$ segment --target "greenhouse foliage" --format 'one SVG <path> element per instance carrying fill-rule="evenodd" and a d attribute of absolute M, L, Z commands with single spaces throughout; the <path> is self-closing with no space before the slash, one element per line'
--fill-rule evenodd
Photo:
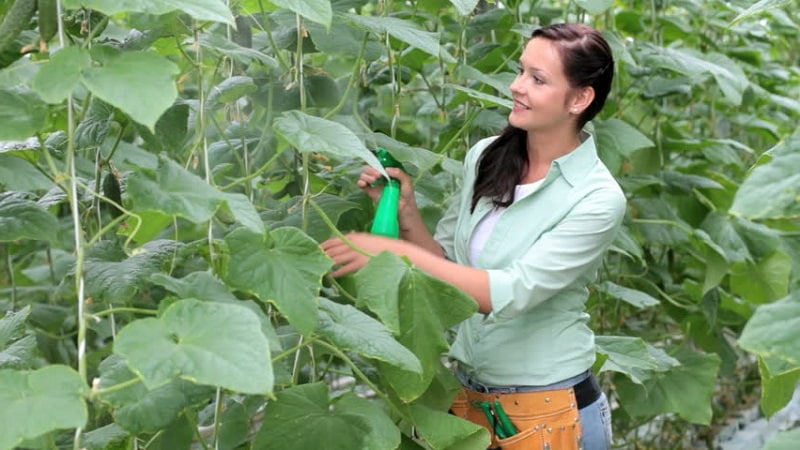
<path fill-rule="evenodd" d="M 489 439 L 484 430 L 445 413 L 458 385 L 440 361 L 452 327 L 477 309 L 466 295 L 390 254 L 377 255 L 360 273 L 335 281 L 327 275 L 332 264 L 317 244 L 336 233 L 367 229 L 375 207 L 354 184 L 363 164 L 379 164 L 370 150 L 388 148 L 413 176 L 428 226 L 433 227 L 459 182 L 460 161 L 471 144 L 503 127 L 510 102 L 508 88 L 522 44 L 536 26 L 556 21 L 584 21 L 605 32 L 618 60 L 614 89 L 603 114 L 593 124 L 602 155 L 630 199 L 624 227 L 593 286 L 589 305 L 599 356 L 595 367 L 614 404 L 615 442 L 624 448 L 680 448 L 705 442 L 711 449 L 718 427 L 743 407 L 758 404 L 767 417 L 787 404 L 800 378 L 800 174 L 800 53 L 796 44 L 800 17 L 790 1 L 710 0 L 408 0 L 0 0 L 0 306 L 0 448 L 175 449 L 484 449 Z M 769 448 L 789 448 L 793 431 L 779 436 Z"/>

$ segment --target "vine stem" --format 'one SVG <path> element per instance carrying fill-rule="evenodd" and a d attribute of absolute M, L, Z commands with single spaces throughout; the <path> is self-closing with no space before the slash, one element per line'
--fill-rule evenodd
<path fill-rule="evenodd" d="M 17 286 L 15 280 L 13 265 L 13 260 L 11 256 L 11 252 L 9 249 L 9 245 L 5 244 L 3 247 L 5 253 L 6 259 L 6 267 L 8 272 L 9 280 L 11 287 L 11 311 L 16 311 L 17 299 Z"/>
<path fill-rule="evenodd" d="M 354 374 L 391 408 L 398 416 L 405 417 L 404 413 L 398 409 L 396 405 L 392 402 L 388 395 L 379 389 L 358 367 L 341 349 L 322 340 L 318 340 L 317 344 L 327 349 L 340 358 L 350 367 Z"/>

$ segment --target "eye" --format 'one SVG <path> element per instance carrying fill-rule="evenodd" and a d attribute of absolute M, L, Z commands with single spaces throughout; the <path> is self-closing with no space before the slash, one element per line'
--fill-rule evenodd
<path fill-rule="evenodd" d="M 520 75 L 524 73 L 524 69 L 521 65 L 517 67 L 517 74 Z"/>
<path fill-rule="evenodd" d="M 532 80 L 533 79 L 535 84 L 544 84 L 544 80 L 540 78 L 537 76 L 532 76 Z"/>

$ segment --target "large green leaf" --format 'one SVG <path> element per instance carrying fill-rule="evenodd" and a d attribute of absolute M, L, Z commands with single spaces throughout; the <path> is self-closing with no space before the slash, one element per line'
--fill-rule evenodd
<path fill-rule="evenodd" d="M 739 344 L 743 349 L 763 357 L 776 358 L 783 360 L 795 366 L 800 366 L 800 295 L 795 291 L 788 296 L 776 302 L 759 306 L 744 328 L 739 339 Z"/>
<path fill-rule="evenodd" d="M 628 375 L 633 382 L 640 384 L 652 376 L 653 372 L 664 372 L 681 364 L 677 360 L 671 357 L 661 350 L 654 347 L 638 337 L 618 336 L 596 336 L 595 342 L 598 353 L 607 357 L 599 371 L 615 371 Z"/>
<path fill-rule="evenodd" d="M 395 340 L 388 329 L 380 322 L 352 306 L 339 304 L 320 297 L 319 320 L 317 332 L 331 340 L 339 349 L 354 352 L 371 359 L 375 359 L 408 371 L 419 373 L 423 372 L 419 361 L 414 354 Z"/>
<path fill-rule="evenodd" d="M 331 4 L 331 0 L 268 0 L 273 4 L 280 7 L 288 9 L 310 20 L 321 24 L 330 29 L 333 16 Z"/>
<path fill-rule="evenodd" d="M 348 393 L 331 400 L 326 385 L 319 383 L 298 385 L 278 392 L 275 400 L 270 402 L 265 409 L 263 424 L 253 443 L 252 450 L 298 450 L 322 448 L 329 450 L 348 450 L 359 449 L 382 450 L 395 450 L 400 444 L 400 432 L 391 419 L 376 403 L 359 397 L 352 393 Z"/>
<path fill-rule="evenodd" d="M 150 390 L 142 383 L 130 383 L 138 378 L 126 365 L 121 356 L 112 354 L 103 361 L 98 368 L 100 375 L 100 389 L 107 389 L 125 384 L 127 387 L 111 390 L 101 397 L 102 401 L 116 407 L 114 414 L 115 422 L 131 433 L 136 434 L 144 432 L 157 432 L 176 420 L 180 414 L 187 406 L 207 401 L 215 391 L 214 387 L 198 385 L 184 379 L 177 379 Z"/>
<path fill-rule="evenodd" d="M 317 323 L 317 301 L 323 275 L 331 268 L 332 262 L 313 240 L 296 228 L 285 227 L 273 230 L 263 234 L 257 234 L 242 228 L 233 231 L 224 239 L 230 250 L 230 262 L 224 277 L 227 284 L 243 291 L 255 294 L 261 301 L 274 303 L 287 320 L 305 335 L 314 331 Z"/>
<path fill-rule="evenodd" d="M 165 157 L 161 157 L 158 171 L 141 170 L 128 178 L 127 193 L 133 202 L 133 211 L 156 211 L 184 218 L 194 223 L 202 223 L 210 220 L 221 207 L 227 208 L 238 221 L 253 231 L 262 232 L 264 227 L 254 206 L 241 194 L 220 192 L 196 175 L 186 170 L 173 161 Z"/>
<path fill-rule="evenodd" d="M 122 356 L 133 371 L 140 376 L 148 389 L 154 389 L 176 379 L 181 378 L 203 384 L 222 387 L 241 393 L 264 394 L 271 393 L 273 386 L 273 374 L 268 341 L 262 332 L 258 317 L 246 308 L 229 304 L 204 302 L 194 299 L 183 299 L 169 306 L 159 318 L 139 319 L 129 324 L 120 331 L 114 346 L 114 352 Z"/>
<path fill-rule="evenodd" d="M 275 131 L 300 152 L 316 152 L 334 156 L 338 158 L 358 158 L 385 174 L 384 170 L 377 158 L 368 150 L 357 136 L 346 127 L 336 122 L 306 114 L 298 110 L 286 111 L 282 116 L 275 119 L 274 126 Z"/>
<path fill-rule="evenodd" d="M 595 134 L 598 151 L 602 159 L 611 170 L 615 172 L 619 169 L 624 160 L 632 155 L 635 151 L 646 148 L 650 148 L 655 145 L 652 141 L 640 131 L 623 120 L 612 118 L 604 121 L 595 121 Z"/>
<path fill-rule="evenodd" d="M 351 22 L 358 26 L 379 34 L 386 33 L 399 40 L 404 42 L 409 45 L 425 52 L 433 56 L 442 58 L 443 61 L 449 63 L 455 63 L 456 59 L 445 50 L 439 43 L 439 36 L 434 33 L 425 31 L 415 23 L 410 21 L 392 17 L 363 16 L 350 13 L 346 13 L 344 17 Z"/>
<path fill-rule="evenodd" d="M 800 218 L 800 203 L 797 199 L 800 195 L 800 173 L 796 169 L 800 164 L 800 148 L 795 148 L 794 153 L 777 155 L 768 162 L 755 168 L 740 186 L 730 210 L 734 214 L 738 214 L 750 219 L 775 219 L 785 217 Z"/>
<path fill-rule="evenodd" d="M 440 356 L 449 348 L 444 336 L 446 330 L 468 318 L 477 311 L 477 303 L 463 292 L 451 285 L 428 275 L 420 270 L 412 267 L 401 258 L 391 253 L 385 252 L 372 258 L 368 264 L 355 275 L 359 301 L 377 315 L 396 335 L 398 340 L 418 357 L 423 367 L 422 376 L 393 367 L 383 367 L 382 372 L 403 401 L 411 401 L 423 393 L 436 373 L 436 367 L 441 364 Z"/>
<path fill-rule="evenodd" d="M 490 438 L 487 430 L 483 427 L 445 412 L 434 410 L 422 405 L 415 404 L 409 409 L 418 435 L 428 444 L 430 449 L 441 450 L 484 450 L 490 445 Z"/>
<path fill-rule="evenodd" d="M 84 85 L 96 96 L 127 114 L 135 121 L 153 130 L 159 118 L 177 99 L 178 93 L 174 77 L 180 70 L 174 63 L 162 56 L 151 52 L 126 52 L 105 61 L 103 66 L 85 68 L 82 79 Z"/>
<path fill-rule="evenodd" d="M 157 273 L 150 277 L 151 281 L 175 293 L 178 298 L 194 298 L 205 301 L 228 303 L 245 307 L 249 309 L 260 318 L 263 334 L 268 338 L 272 351 L 281 351 L 281 345 L 276 332 L 269 318 L 255 301 L 249 300 L 240 300 L 233 295 L 228 287 L 224 285 L 221 281 L 208 272 L 193 272 L 180 279 L 173 278 L 163 273 Z"/>
<path fill-rule="evenodd" d="M 175 252 L 183 244 L 177 241 L 165 240 L 158 240 L 149 242 L 134 251 L 129 258 L 117 244 L 109 241 L 100 242 L 91 248 L 87 255 L 84 268 L 87 293 L 95 299 L 119 304 L 123 304 L 133 298 L 141 289 L 147 285 L 152 274 L 163 271 L 167 262 L 175 256 Z"/>
<path fill-rule="evenodd" d="M 632 417 L 651 417 L 667 412 L 673 412 L 689 422 L 700 424 L 709 424 L 712 417 L 711 398 L 715 391 L 717 374 L 721 359 L 715 354 L 697 353 L 683 349 L 674 356 L 682 363 L 668 371 L 656 372 L 641 385 L 624 378 L 615 381 L 617 392 L 620 396 L 620 403 Z"/>
<path fill-rule="evenodd" d="M 51 59 L 42 66 L 32 81 L 32 86 L 45 102 L 56 104 L 63 102 L 73 91 L 78 85 L 81 79 L 82 71 L 89 68 L 92 63 L 89 51 L 75 45 L 63 49 L 54 54 Z"/>
<path fill-rule="evenodd" d="M 0 421 L 3 431 L 0 435 L 0 450 L 8 450 L 17 447 L 24 439 L 32 439 L 49 432 L 60 429 L 83 427 L 88 419 L 87 407 L 82 397 L 86 387 L 78 373 L 69 367 L 61 365 L 53 365 L 29 372 L 7 370 L 0 370 Z"/>
<path fill-rule="evenodd" d="M 76 9 L 82 7 L 99 11 L 110 15 L 123 12 L 137 12 L 158 15 L 164 14 L 174 11 L 181 11 L 196 19 L 223 22 L 232 25 L 236 24 L 233 17 L 224 0 L 63 0 L 64 9 Z"/>
<path fill-rule="evenodd" d="M 55 240 L 58 224 L 56 217 L 49 213 L 43 208 L 33 201 L 26 199 L 24 194 L 12 192 L 0 193 L 0 242 L 10 242 L 22 239 L 29 239 L 51 241 Z"/>
<path fill-rule="evenodd" d="M 0 141 L 9 140 L 23 140 L 31 136 L 44 127 L 47 122 L 48 114 L 47 106 L 32 90 L 22 87 L 0 88 L 0 133 Z"/>

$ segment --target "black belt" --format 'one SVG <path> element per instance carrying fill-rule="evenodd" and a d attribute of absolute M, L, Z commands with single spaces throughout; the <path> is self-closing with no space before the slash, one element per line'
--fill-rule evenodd
<path fill-rule="evenodd" d="M 602 392 L 598 382 L 594 375 L 590 373 L 589 377 L 578 383 L 573 387 L 577 403 L 578 409 L 582 409 L 592 404 L 599 399 Z"/>

